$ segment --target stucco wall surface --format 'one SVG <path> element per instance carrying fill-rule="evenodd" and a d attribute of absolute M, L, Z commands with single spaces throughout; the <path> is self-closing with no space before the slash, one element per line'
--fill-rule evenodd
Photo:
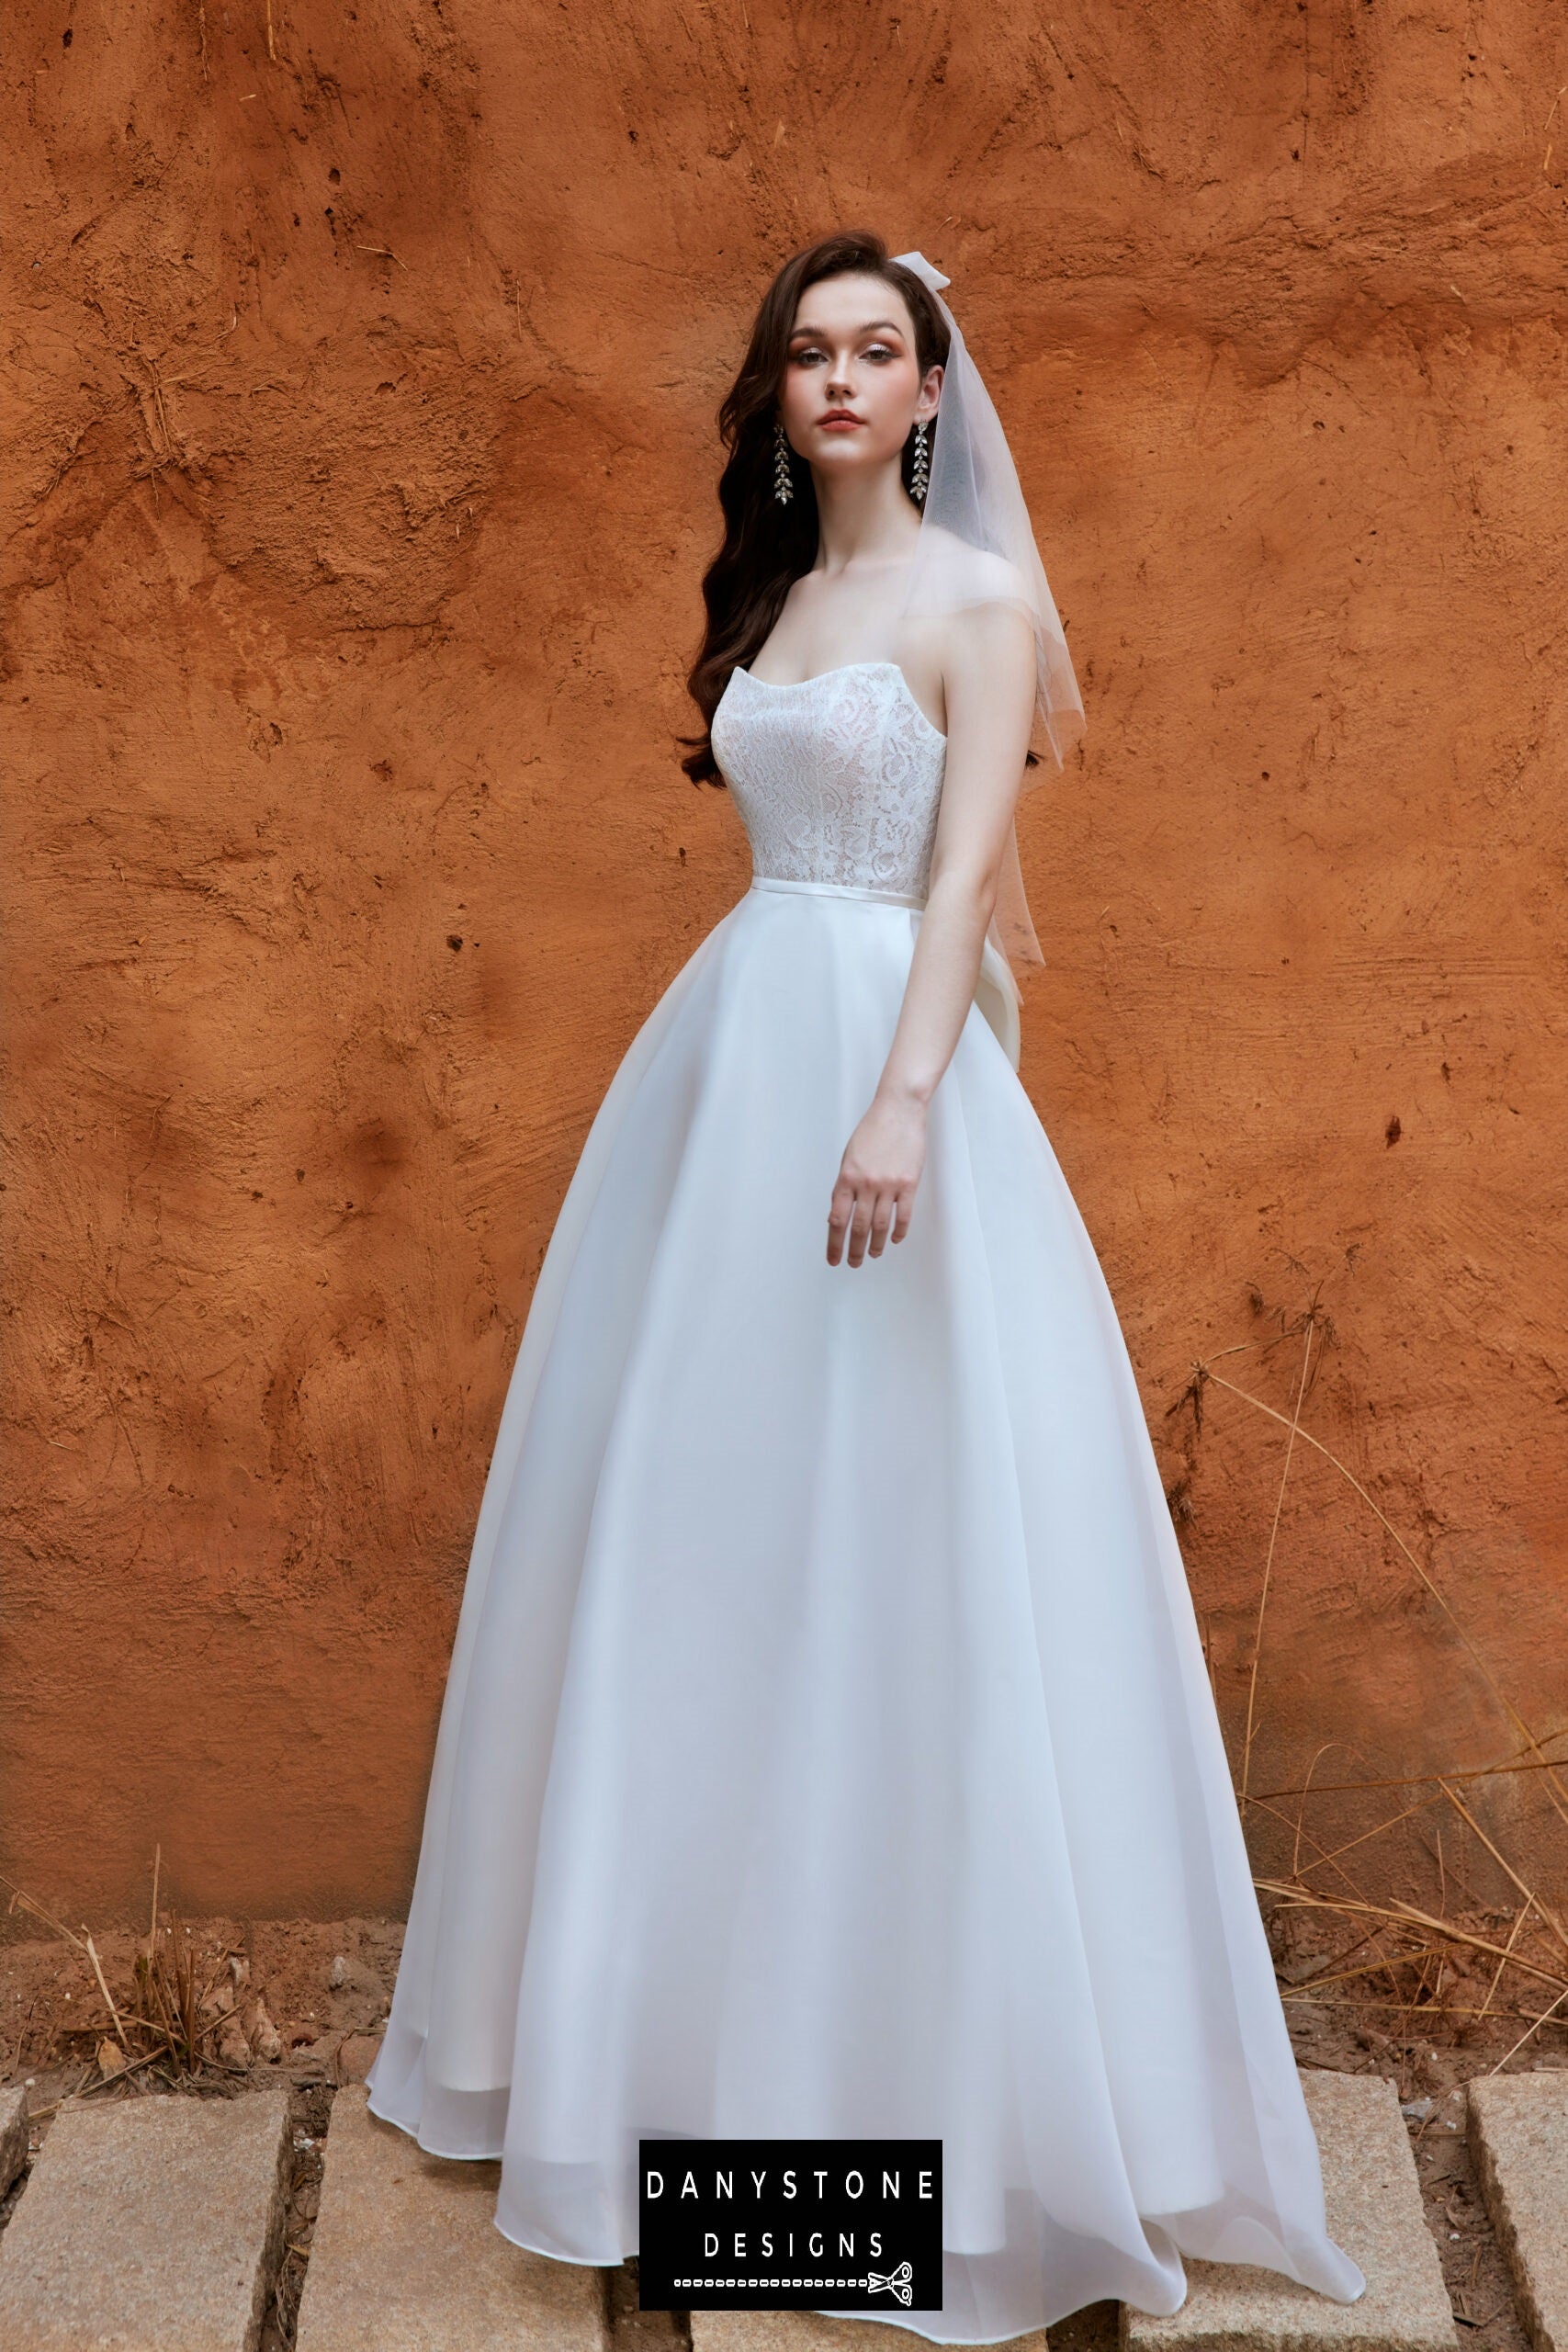
<path fill-rule="evenodd" d="M 142 1906 L 152 1844 L 188 1907 L 327 1917 L 405 1904 L 446 1657 L 489 1451 L 535 1272 L 594 1106 L 655 996 L 746 885 L 745 844 L 726 798 L 675 766 L 716 476 L 714 412 L 771 269 L 813 235 L 863 221 L 937 260 L 1013 437 L 1089 713 L 1082 753 L 1025 804 L 1020 839 L 1047 967 L 1027 979 L 1024 1076 L 1103 1259 L 1173 1498 L 1233 1754 L 1238 1754 L 1266 1563 L 1252 1789 L 1490 1763 L 1568 1720 L 1568 1273 L 1563 1256 L 1565 324 L 1568 18 L 1539 0 L 931 6 L 307 0 L 15 0 L 3 64 L 6 1136 L 5 1871 L 63 1908 Z M 1567 1883 L 1562 1826 L 1540 1770 L 1478 1785 L 1483 1817 L 1520 1866 Z M 1368 1880 L 1416 1886 L 1431 1845 L 1410 1834 L 1357 1857 Z M 1288 1803 L 1247 1817 L 1260 1866 L 1289 1855 Z M 1287 1430 L 1303 1365 L 1310 1386 L 1276 1524 Z"/>

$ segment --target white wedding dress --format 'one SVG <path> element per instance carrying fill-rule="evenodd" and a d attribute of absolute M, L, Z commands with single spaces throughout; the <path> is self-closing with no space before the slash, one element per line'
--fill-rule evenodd
<path fill-rule="evenodd" d="M 946 746 L 891 662 L 857 662 L 787 686 L 732 674 L 711 738 L 753 848 L 754 882 L 693 953 L 635 1036 L 592 1123 L 539 1274 L 494 1446 L 446 1684 L 406 1940 L 369 2105 L 436 2154 L 502 2160 L 495 2223 L 521 2246 L 606 2267 L 637 2251 L 640 2135 L 941 2137 L 943 2153 L 943 2308 L 886 2316 L 941 2344 L 999 2341 L 1106 2297 L 1168 2314 L 1186 2295 L 1180 2255 L 1269 2267 L 1347 2302 L 1365 2280 L 1326 2233 L 1318 2155 L 1280 2003 L 1187 1583 L 1120 1326 L 1089 1238 L 1010 1057 L 1004 992 L 983 988 L 930 1106 L 928 1151 L 907 1238 L 857 1268 L 826 1262 L 827 1210 L 847 1139 L 871 1102 L 897 1023 L 928 876 Z"/>

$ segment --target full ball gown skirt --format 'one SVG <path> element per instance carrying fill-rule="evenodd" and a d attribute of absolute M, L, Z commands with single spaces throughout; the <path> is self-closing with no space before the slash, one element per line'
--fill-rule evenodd
<path fill-rule="evenodd" d="M 847 1139 L 872 1100 L 898 1016 L 927 879 L 946 746 L 891 663 L 857 663 L 787 687 L 734 673 L 714 721 L 714 748 L 752 842 L 754 883 L 694 950 L 634 1038 L 594 1118 L 536 1282 L 484 1490 L 441 1714 L 406 1939 L 369 2106 L 437 2154 L 502 2160 L 495 2223 L 521 2246 L 606 2267 L 637 2251 L 639 2136 L 940 2136 L 943 2153 L 943 2307 L 885 2316 L 942 2344 L 1011 2338 L 1104 2297 L 1168 2314 L 1187 2292 L 1180 2255 L 1265 2267 L 1348 2302 L 1366 2282 L 1326 2232 L 1318 2154 L 1280 2006 L 1191 1603 L 1123 1338 L 1092 1245 L 1016 1069 L 1002 989 L 979 993 L 929 1109 L 928 1153 L 907 1238 L 856 1269 L 825 1262 L 827 1206 Z"/>

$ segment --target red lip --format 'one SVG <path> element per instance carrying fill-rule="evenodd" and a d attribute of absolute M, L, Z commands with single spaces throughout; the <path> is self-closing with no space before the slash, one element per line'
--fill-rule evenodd
<path fill-rule="evenodd" d="M 821 424 L 842 423 L 859 424 L 864 422 L 852 413 L 845 411 L 831 411 L 825 413 L 819 421 Z"/>

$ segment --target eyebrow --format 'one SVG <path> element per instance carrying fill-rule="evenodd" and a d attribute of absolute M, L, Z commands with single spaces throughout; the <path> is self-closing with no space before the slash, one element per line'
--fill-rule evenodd
<path fill-rule="evenodd" d="M 855 332 L 859 334 L 868 334 L 876 329 L 888 329 L 903 336 L 908 330 L 892 320 L 874 320 L 858 328 Z M 791 331 L 790 341 L 794 340 L 796 336 L 808 334 L 825 340 L 825 331 L 816 326 L 802 323 Z"/>

